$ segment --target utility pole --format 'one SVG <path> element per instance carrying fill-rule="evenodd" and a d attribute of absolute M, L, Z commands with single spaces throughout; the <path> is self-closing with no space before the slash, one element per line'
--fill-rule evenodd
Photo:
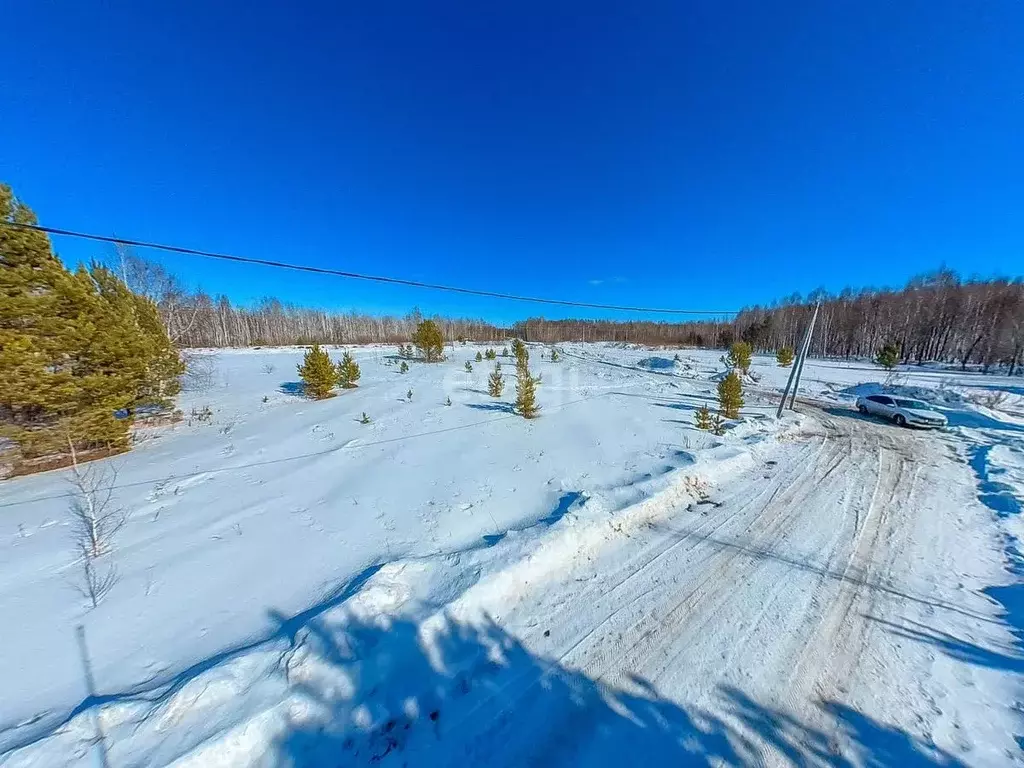
<path fill-rule="evenodd" d="M 789 409 L 793 409 L 794 402 L 805 357 L 809 348 L 810 342 L 820 305 L 816 303 L 813 315 L 802 340 L 797 359 L 792 368 L 776 414 L 777 418 L 781 417 L 785 406 L 787 396 L 790 396 Z"/>

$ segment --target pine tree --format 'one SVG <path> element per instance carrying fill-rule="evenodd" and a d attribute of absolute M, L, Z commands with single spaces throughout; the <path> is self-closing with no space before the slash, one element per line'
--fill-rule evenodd
<path fill-rule="evenodd" d="M 313 345 L 305 353 L 303 363 L 297 366 L 298 372 L 304 384 L 305 393 L 315 399 L 324 399 L 332 396 L 332 390 L 337 381 L 337 371 L 327 352 L 318 345 Z"/>
<path fill-rule="evenodd" d="M 898 364 L 900 352 L 899 347 L 894 343 L 890 342 L 883 345 L 876 353 L 876 362 L 887 370 L 892 370 Z"/>
<path fill-rule="evenodd" d="M 485 353 L 485 358 L 488 360 L 495 360 L 497 355 L 494 349 L 488 348 Z"/>
<path fill-rule="evenodd" d="M 407 398 L 410 402 L 411 401 L 413 397 L 413 392 L 410 388 L 407 392 Z"/>
<path fill-rule="evenodd" d="M 413 342 L 423 355 L 426 362 L 438 362 L 442 357 L 444 345 L 444 338 L 440 327 L 432 320 L 424 320 L 418 324 L 413 336 Z"/>
<path fill-rule="evenodd" d="M 551 351 L 551 357 L 550 355 L 551 362 L 558 362 L 559 358 L 558 352 L 556 348 L 552 348 Z"/>
<path fill-rule="evenodd" d="M 695 417 L 695 425 L 698 430 L 711 431 L 713 427 L 713 422 L 712 415 L 706 404 L 696 410 Z"/>
<path fill-rule="evenodd" d="M 362 416 L 360 420 L 358 421 L 362 424 L 367 424 L 371 423 L 371 420 L 365 412 L 362 412 Z"/>
<path fill-rule="evenodd" d="M 476 362 L 481 362 L 483 359 L 481 354 L 478 350 L 475 357 Z"/>
<path fill-rule="evenodd" d="M 408 363 L 403 360 L 401 364 L 399 369 L 401 374 L 404 374 L 408 372 L 409 368 Z"/>
<path fill-rule="evenodd" d="M 452 402 L 450 396 L 446 398 L 445 406 L 449 406 L 449 408 L 452 404 Z"/>
<path fill-rule="evenodd" d="M 717 436 L 721 436 L 725 434 L 725 424 L 720 413 L 716 411 L 712 416 L 710 431 Z"/>
<path fill-rule="evenodd" d="M 13 439 L 25 457 L 58 451 L 104 448 L 115 450 L 125 449 L 134 411 L 141 405 L 166 406 L 177 392 L 183 367 L 177 351 L 170 341 L 152 302 L 131 292 L 118 278 L 98 264 L 69 273 L 53 253 L 47 236 L 39 232 L 0 226 L 0 372 L 0 435 Z M 11 188 L 0 184 L 0 222 L 35 224 L 33 212 L 14 198 Z"/>
<path fill-rule="evenodd" d="M 507 346 L 502 349 L 501 356 L 507 358 L 509 355 L 509 351 Z"/>
<path fill-rule="evenodd" d="M 466 361 L 465 364 L 465 371 L 468 373 L 472 372 L 473 369 L 472 364 L 470 361 Z"/>
<path fill-rule="evenodd" d="M 733 368 L 739 369 L 743 374 L 747 374 L 751 363 L 752 351 L 751 347 L 748 343 L 741 341 L 737 341 L 731 345 L 727 359 L 727 363 Z"/>
<path fill-rule="evenodd" d="M 337 366 L 337 376 L 338 382 L 342 388 L 353 388 L 357 386 L 356 381 L 360 378 L 361 374 L 359 366 L 355 361 L 350 352 L 345 351 L 341 360 Z"/>
<path fill-rule="evenodd" d="M 794 357 L 794 351 L 789 346 L 783 346 L 777 351 L 776 356 L 779 367 L 788 367 L 792 364 Z"/>
<path fill-rule="evenodd" d="M 403 358 L 407 357 L 405 344 L 401 342 L 398 346 L 398 357 Z"/>
<path fill-rule="evenodd" d="M 528 366 L 529 356 L 528 350 L 525 344 L 519 339 L 514 339 L 512 345 L 512 352 L 515 358 L 517 368 Z"/>
<path fill-rule="evenodd" d="M 504 386 L 504 379 L 501 370 L 501 363 L 496 363 L 494 370 L 489 376 L 488 381 L 488 392 L 491 397 L 502 397 Z"/>
<path fill-rule="evenodd" d="M 516 400 L 514 406 L 515 412 L 527 419 L 533 419 L 540 409 L 536 402 L 536 381 L 529 372 L 528 368 L 525 364 L 517 367 Z"/>
<path fill-rule="evenodd" d="M 739 410 L 744 404 L 741 380 L 735 371 L 731 371 L 718 383 L 718 396 L 721 415 L 728 419 L 739 419 Z"/>

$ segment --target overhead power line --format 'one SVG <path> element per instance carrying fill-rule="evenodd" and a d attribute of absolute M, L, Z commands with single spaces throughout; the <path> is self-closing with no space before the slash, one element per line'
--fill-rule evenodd
<path fill-rule="evenodd" d="M 701 310 L 646 307 L 617 305 L 525 296 L 492 291 L 431 283 L 408 279 L 366 274 L 342 270 L 227 254 L 176 246 L 87 233 L 38 225 L 0 221 L 5 226 L 32 230 L 53 235 L 58 235 L 115 244 L 154 249 L 174 253 L 246 264 L 252 264 L 323 275 L 327 275 L 394 285 L 400 285 L 462 294 L 541 304 L 642 313 L 678 315 L 738 315 L 738 310 Z"/>

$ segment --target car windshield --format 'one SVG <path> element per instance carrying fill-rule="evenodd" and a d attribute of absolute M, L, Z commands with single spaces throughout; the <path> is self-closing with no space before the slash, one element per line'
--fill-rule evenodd
<path fill-rule="evenodd" d="M 905 399 L 896 398 L 895 401 L 898 407 L 922 410 L 931 410 L 931 406 L 924 402 L 919 400 Z"/>

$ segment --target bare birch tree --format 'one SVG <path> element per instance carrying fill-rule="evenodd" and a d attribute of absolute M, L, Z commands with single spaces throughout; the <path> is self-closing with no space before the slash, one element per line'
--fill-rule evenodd
<path fill-rule="evenodd" d="M 117 476 L 117 468 L 94 461 L 84 466 L 79 463 L 73 440 L 69 437 L 68 441 L 72 463 L 70 480 L 73 490 L 68 508 L 73 546 L 83 566 L 83 583 L 79 589 L 95 608 L 118 581 L 118 573 L 112 557 L 115 536 L 127 522 L 128 512 L 114 503 L 113 494 Z"/>

